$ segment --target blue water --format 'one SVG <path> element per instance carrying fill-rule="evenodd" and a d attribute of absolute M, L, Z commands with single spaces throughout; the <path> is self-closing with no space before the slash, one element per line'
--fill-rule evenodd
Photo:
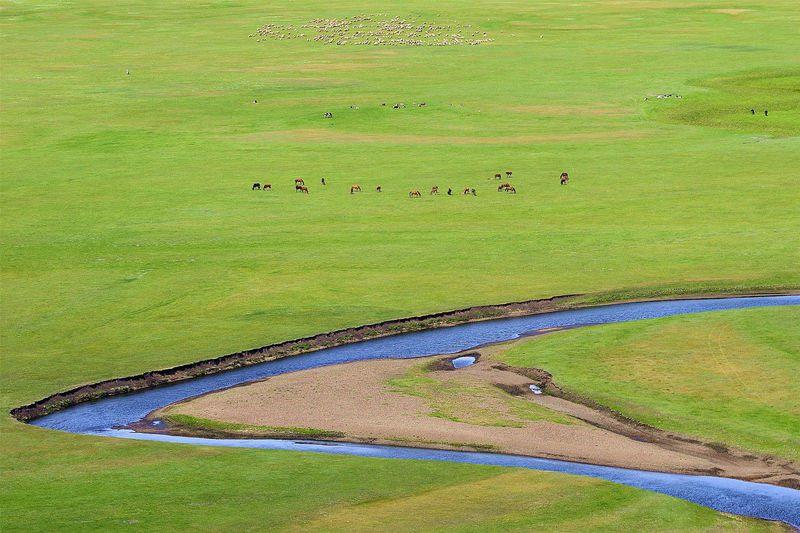
<path fill-rule="evenodd" d="M 264 439 L 223 440 L 137 433 L 113 428 L 139 421 L 152 411 L 178 401 L 223 388 L 288 372 L 360 360 L 388 358 L 409 358 L 458 352 L 485 344 L 513 339 L 544 328 L 567 327 L 630 321 L 683 314 L 743 308 L 800 304 L 800 296 L 759 297 L 651 302 L 612 305 L 523 317 L 493 320 L 369 340 L 269 362 L 161 387 L 74 406 L 33 421 L 33 425 L 76 433 L 200 445 L 290 450 L 402 459 L 421 459 L 527 468 L 563 472 L 600 478 L 678 497 L 725 512 L 784 521 L 800 528 L 800 491 L 770 485 L 706 476 L 695 476 L 648 472 L 502 454 L 463 452 L 369 445 Z"/>
<path fill-rule="evenodd" d="M 452 361 L 453 367 L 456 369 L 458 369 L 473 365 L 477 359 L 472 356 L 461 356 L 463 357 L 454 358 Z"/>

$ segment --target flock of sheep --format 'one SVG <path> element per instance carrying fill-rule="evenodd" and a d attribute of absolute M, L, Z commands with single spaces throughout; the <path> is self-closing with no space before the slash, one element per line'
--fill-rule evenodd
<path fill-rule="evenodd" d="M 365 14 L 341 19 L 315 19 L 298 27 L 285 24 L 266 24 L 250 35 L 259 41 L 300 39 L 304 38 L 308 41 L 339 45 L 398 46 L 445 46 L 478 45 L 493 41 L 485 32 L 473 30 L 471 25 L 446 24 L 436 24 L 431 22 L 403 19 L 399 17 L 388 18 L 387 14 Z"/>

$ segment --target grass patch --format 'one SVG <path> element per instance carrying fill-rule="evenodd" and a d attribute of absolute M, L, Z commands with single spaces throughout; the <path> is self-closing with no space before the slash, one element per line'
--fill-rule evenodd
<path fill-rule="evenodd" d="M 730 311 L 601 326 L 557 333 L 533 339 L 498 356 L 509 364 L 544 368 L 553 373 L 555 381 L 564 388 L 589 397 L 634 419 L 666 430 L 800 462 L 800 384 L 796 378 L 800 371 L 800 329 L 794 326 L 800 322 L 800 310 L 793 307 L 770 308 Z"/>
<path fill-rule="evenodd" d="M 441 380 L 431 376 L 430 364 L 426 363 L 410 368 L 404 376 L 388 380 L 387 384 L 393 392 L 423 398 L 431 409 L 430 416 L 468 424 L 493 427 L 524 427 L 527 421 L 541 420 L 564 424 L 576 423 L 575 419 L 542 407 L 523 398 L 510 395 L 492 384 L 473 380 L 467 381 Z"/>
<path fill-rule="evenodd" d="M 313 428 L 253 425 L 220 421 L 181 414 L 168 414 L 162 417 L 168 424 L 178 426 L 178 428 L 204 432 L 217 433 L 221 435 L 230 435 L 254 437 L 293 438 L 311 438 L 315 439 L 338 438 L 344 437 L 344 433 Z"/>
<path fill-rule="evenodd" d="M 653 117 L 670 122 L 720 128 L 738 132 L 755 133 L 779 137 L 797 136 L 800 132 L 800 70 L 794 67 L 782 69 L 762 69 L 736 74 L 717 76 L 696 82 L 697 86 L 706 90 L 689 92 L 682 99 L 652 99 L 646 109 Z"/>

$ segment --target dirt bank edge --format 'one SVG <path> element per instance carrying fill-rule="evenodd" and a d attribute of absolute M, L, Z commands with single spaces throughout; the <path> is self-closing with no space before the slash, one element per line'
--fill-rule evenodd
<path fill-rule="evenodd" d="M 429 329 L 453 326 L 477 321 L 530 315 L 619 303 L 690 299 L 731 298 L 753 296 L 776 296 L 800 293 L 798 288 L 777 292 L 773 290 L 740 292 L 732 291 L 668 294 L 654 293 L 632 296 L 622 291 L 588 294 L 572 294 L 494 305 L 476 306 L 463 309 L 390 320 L 362 326 L 353 327 L 282 342 L 164 369 L 151 371 L 131 376 L 110 379 L 83 385 L 48 396 L 35 402 L 12 409 L 9 413 L 19 421 L 28 422 L 74 405 L 113 396 L 121 395 L 282 358 L 370 339 Z"/>

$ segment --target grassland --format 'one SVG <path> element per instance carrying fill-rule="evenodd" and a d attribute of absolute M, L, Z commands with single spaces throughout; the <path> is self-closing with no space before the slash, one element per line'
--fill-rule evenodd
<path fill-rule="evenodd" d="M 576 423 L 570 417 L 554 412 L 518 397 L 511 396 L 492 384 L 476 380 L 466 383 L 453 380 L 445 381 L 430 377 L 428 367 L 429 363 L 424 363 L 410 369 L 405 375 L 389 380 L 387 384 L 390 391 L 422 398 L 431 410 L 430 416 L 468 424 L 492 427 L 524 427 L 525 421 L 544 420 L 562 424 Z"/>
<path fill-rule="evenodd" d="M 181 2 L 2 2 L 0 239 L 2 243 L 0 406 L 5 410 L 77 384 L 178 364 L 267 343 L 378 320 L 474 305 L 567 293 L 630 289 L 647 292 L 716 288 L 743 290 L 800 286 L 799 140 L 792 86 L 797 75 L 799 8 L 793 0 L 752 0 L 742 12 L 718 2 L 555 2 L 542 6 L 522 2 L 422 3 L 211 2 L 194 6 Z M 439 476 L 453 483 L 498 475 L 496 470 L 183 448 L 71 436 L 23 426 L 2 418 L 3 530 L 122 527 L 128 518 L 169 527 L 286 524 L 292 516 L 424 491 Z M 317 17 L 345 17 L 369 11 L 477 26 L 496 40 L 478 47 L 409 48 L 337 47 L 299 41 L 259 43 L 247 36 L 266 22 L 301 24 Z M 478 188 L 478 197 L 406 198 L 408 189 L 433 185 Z M 517 196 L 497 194 L 487 176 L 513 169 Z M 289 187 L 294 176 L 307 177 L 312 194 L 298 197 Z M 379 103 L 427 101 L 427 108 L 383 109 Z M 769 72 L 738 98 L 738 87 L 755 72 Z M 684 95 L 680 103 L 643 98 L 670 91 Z M 770 119 L 754 121 L 749 108 L 769 105 Z M 249 191 L 252 181 L 271 181 L 272 193 Z M 567 189 L 555 184 L 562 169 L 574 177 Z M 360 183 L 366 192 L 348 196 L 350 183 Z M 709 96 L 711 90 L 724 93 L 724 106 Z"/>
<path fill-rule="evenodd" d="M 539 337 L 500 355 L 503 360 L 515 365 L 539 367 L 552 372 L 557 383 L 564 388 L 592 399 L 638 421 L 673 432 L 792 460 L 800 461 L 800 351 L 800 310 L 792 306 L 722 312 L 586 328 Z"/>

